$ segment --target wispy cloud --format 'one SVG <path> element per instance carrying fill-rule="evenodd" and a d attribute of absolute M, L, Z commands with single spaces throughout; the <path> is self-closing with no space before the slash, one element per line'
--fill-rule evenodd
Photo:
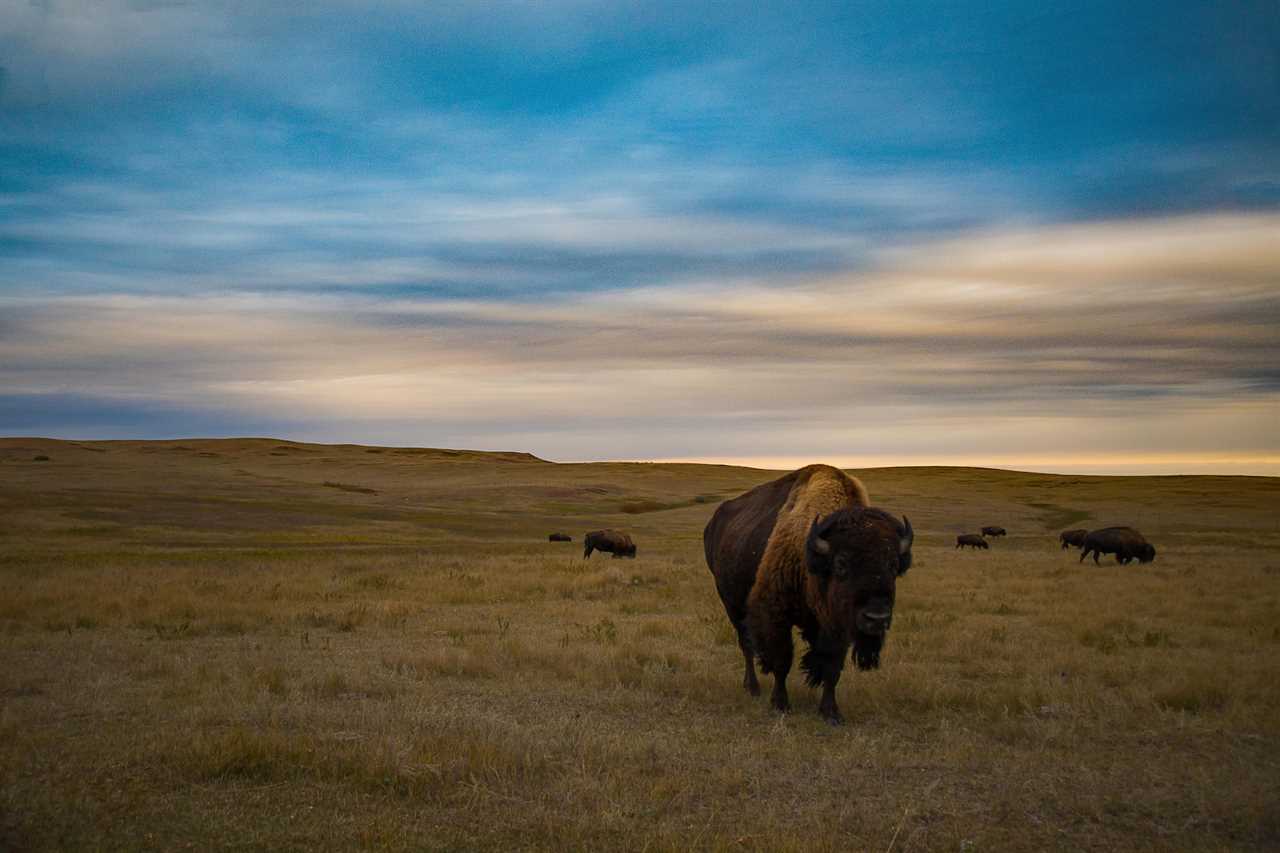
<path fill-rule="evenodd" d="M 1280 311 L 1274 240 L 1280 219 L 1269 216 L 1212 217 L 998 233 L 891 254 L 873 270 L 800 283 L 707 284 L 626 289 L 531 299 L 374 299 L 351 295 L 292 297 L 230 292 L 197 297 L 146 295 L 8 299 L 0 352 L 3 385 L 34 400 L 48 389 L 118 400 L 219 408 L 313 424 L 309 432 L 334 438 L 343 425 L 362 424 L 362 431 L 454 437 L 467 434 L 567 458 L 607 454 L 616 441 L 634 456 L 665 457 L 703 453 L 777 457 L 796 445 L 821 453 L 907 456 L 1019 449 L 1026 453 L 1100 452 L 1116 448 L 1222 450 L 1224 435 L 1250 453 L 1275 452 L 1273 432 L 1261 426 L 1280 406 L 1280 343 L 1274 334 Z"/>

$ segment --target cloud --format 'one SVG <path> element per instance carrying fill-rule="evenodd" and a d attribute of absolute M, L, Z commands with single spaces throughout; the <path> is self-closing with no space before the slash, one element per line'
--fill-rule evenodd
<path fill-rule="evenodd" d="M 1275 452 L 1268 424 L 1280 401 L 1280 342 L 1273 335 L 1280 313 L 1280 269 L 1271 240 L 1280 219 L 1259 215 L 1127 222 L 988 234 L 891 253 L 870 270 L 804 282 L 706 283 L 519 299 L 410 299 L 224 292 L 192 296 L 132 295 L 5 299 L 0 339 L 0 382 L 17 394 L 53 390 L 143 405 L 234 410 L 332 438 L 324 424 L 343 424 L 362 435 L 409 428 L 463 445 L 468 435 L 494 446 L 527 440 L 523 447 L 554 456 L 787 455 L 788 447 L 873 455 L 1104 452 L 1120 449 Z"/>

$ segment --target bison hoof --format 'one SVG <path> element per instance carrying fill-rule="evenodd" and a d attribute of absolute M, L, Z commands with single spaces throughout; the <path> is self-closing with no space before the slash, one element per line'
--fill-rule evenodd
<path fill-rule="evenodd" d="M 837 711 L 833 712 L 823 714 L 824 719 L 829 725 L 837 727 L 844 725 L 845 721 L 842 715 Z"/>
<path fill-rule="evenodd" d="M 758 697 L 761 693 L 761 688 L 757 682 L 744 681 L 743 687 L 751 696 Z"/>

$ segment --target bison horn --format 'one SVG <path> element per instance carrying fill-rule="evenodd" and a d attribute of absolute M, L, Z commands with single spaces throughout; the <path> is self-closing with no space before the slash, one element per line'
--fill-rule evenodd
<path fill-rule="evenodd" d="M 901 534 L 899 541 L 899 553 L 903 554 L 909 551 L 912 546 L 914 536 L 912 527 L 908 518 L 904 514 L 903 519 L 905 531 Z"/>
<path fill-rule="evenodd" d="M 820 535 L 818 530 L 819 516 L 815 515 L 811 528 L 809 540 L 810 540 L 810 547 L 819 555 L 826 556 L 830 554 L 831 548 L 830 543 Z"/>

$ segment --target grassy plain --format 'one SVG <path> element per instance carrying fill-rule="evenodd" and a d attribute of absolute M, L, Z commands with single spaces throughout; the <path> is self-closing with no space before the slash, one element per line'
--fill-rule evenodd
<path fill-rule="evenodd" d="M 1280 847 L 1280 479 L 1227 477 L 1098 478 L 939 468 L 859 470 L 876 504 L 911 517 L 917 533 L 915 566 L 903 581 L 882 671 L 845 674 L 838 699 L 850 723 L 834 730 L 816 716 L 816 695 L 792 676 L 793 713 L 781 718 L 740 690 L 740 659 L 702 558 L 700 531 L 718 501 L 775 475 L 736 467 L 656 464 L 551 464 L 518 454 L 308 445 L 271 440 L 100 442 L 0 439 L 0 849 L 201 849 L 1224 850 Z M 1081 565 L 1055 542 L 1060 528 L 1133 523 L 1160 549 L 1149 566 Z M 639 543 L 638 560 L 581 559 L 581 534 L 600 525 L 628 529 Z M 989 523 L 1010 529 L 988 552 L 954 551 L 954 536 Z M 557 529 L 573 534 L 572 545 L 545 541 Z"/>

